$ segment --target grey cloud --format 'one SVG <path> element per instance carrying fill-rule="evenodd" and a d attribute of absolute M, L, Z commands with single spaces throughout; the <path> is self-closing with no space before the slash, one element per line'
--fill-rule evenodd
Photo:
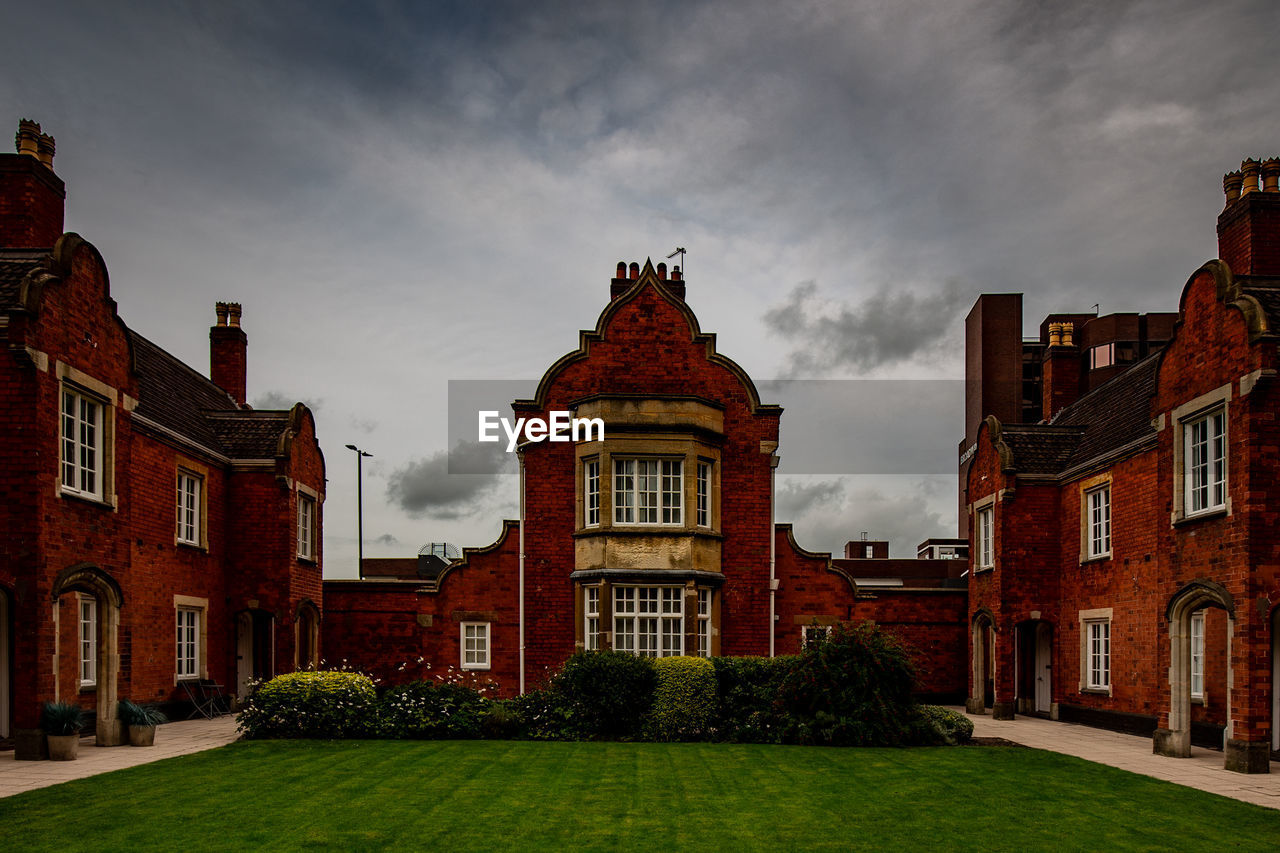
<path fill-rule="evenodd" d="M 372 540 L 376 544 L 387 546 L 399 545 L 399 539 L 391 533 L 385 533 Z"/>
<path fill-rule="evenodd" d="M 793 376 L 823 374 L 847 368 L 863 371 L 916 358 L 953 343 L 943 333 L 955 327 L 958 315 L 975 297 L 952 282 L 936 293 L 919 293 L 884 285 L 852 306 L 846 302 L 823 300 L 815 282 L 809 280 L 794 287 L 785 302 L 770 309 L 763 317 L 765 326 L 788 341 L 793 348 L 787 358 L 786 373 Z"/>
<path fill-rule="evenodd" d="M 251 402 L 252 408 L 262 410 L 284 410 L 289 409 L 298 402 L 302 402 L 314 412 L 320 411 L 324 404 L 324 398 L 317 398 L 310 400 L 299 398 L 278 390 L 268 390 L 254 398 Z"/>
<path fill-rule="evenodd" d="M 955 531 L 949 508 L 954 499 L 953 480 L 896 477 L 887 479 L 851 477 L 813 481 L 810 477 L 780 477 L 778 491 L 778 522 L 793 522 L 797 540 L 801 546 L 814 550 L 829 551 L 838 556 L 842 554 L 845 542 L 857 539 L 865 531 L 872 540 L 889 540 L 891 557 L 914 557 L 917 543 L 929 537 L 954 537 Z"/>
<path fill-rule="evenodd" d="M 387 496 L 389 501 L 414 517 L 428 517 L 441 520 L 456 520 L 475 516 L 487 511 L 498 486 L 509 479 L 500 474 L 450 474 L 452 457 L 468 465 L 467 470 L 484 470 L 490 456 L 502 450 L 495 445 L 461 442 L 448 451 L 440 451 L 424 459 L 416 460 L 392 472 L 388 479 Z"/>
<path fill-rule="evenodd" d="M 781 521 L 805 516 L 818 507 L 838 507 L 843 504 L 845 496 L 844 483 L 837 481 L 820 481 L 809 483 L 794 478 L 779 483 L 776 493 L 776 514 Z"/>

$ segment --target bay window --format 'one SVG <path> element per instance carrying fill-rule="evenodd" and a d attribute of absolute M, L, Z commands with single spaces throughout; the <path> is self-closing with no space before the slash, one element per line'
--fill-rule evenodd
<path fill-rule="evenodd" d="M 642 525 L 682 525 L 683 493 L 683 462 L 679 459 L 638 459 L 616 458 L 614 462 L 614 523 Z"/>

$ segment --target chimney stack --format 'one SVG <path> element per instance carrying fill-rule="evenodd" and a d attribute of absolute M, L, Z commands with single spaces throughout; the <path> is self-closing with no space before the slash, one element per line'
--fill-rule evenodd
<path fill-rule="evenodd" d="M 1079 397 L 1081 382 L 1081 358 L 1079 348 L 1074 345 L 1074 324 L 1070 322 L 1055 322 L 1049 324 L 1049 343 L 1043 356 L 1042 373 L 1042 415 L 1045 421 L 1051 421 L 1055 415 Z"/>
<path fill-rule="evenodd" d="M 15 139 L 15 154 L 0 154 L 0 248 L 23 248 L 44 249 L 51 248 L 63 232 L 65 197 L 65 185 L 52 170 L 55 147 L 53 137 L 42 133 L 38 123 L 22 118 Z"/>
<path fill-rule="evenodd" d="M 215 306 L 217 324 L 210 329 L 211 357 L 211 380 L 232 397 L 239 406 L 244 407 L 246 401 L 247 353 L 247 336 L 240 326 L 241 303 L 218 302 Z"/>
<path fill-rule="evenodd" d="M 1251 157 L 1243 161 L 1239 171 L 1226 173 L 1223 180 L 1225 206 L 1218 219 L 1219 256 L 1236 276 L 1280 276 L 1280 159 L 1273 157 L 1261 162 Z"/>

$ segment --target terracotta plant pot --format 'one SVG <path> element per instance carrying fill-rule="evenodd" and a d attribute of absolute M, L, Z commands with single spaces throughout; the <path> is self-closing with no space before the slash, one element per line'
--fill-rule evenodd
<path fill-rule="evenodd" d="M 56 760 L 60 761 L 73 760 L 77 759 L 80 736 L 78 733 L 70 735 L 47 735 L 49 755 L 50 760 Z"/>
<path fill-rule="evenodd" d="M 128 728 L 128 738 L 130 746 L 145 747 L 149 747 L 154 745 L 154 741 L 156 726 L 146 726 L 130 725 Z"/>

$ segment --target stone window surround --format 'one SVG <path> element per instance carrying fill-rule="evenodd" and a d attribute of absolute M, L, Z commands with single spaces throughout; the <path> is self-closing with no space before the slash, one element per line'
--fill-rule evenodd
<path fill-rule="evenodd" d="M 179 676 L 177 670 L 177 649 L 175 637 L 175 665 L 173 669 L 175 686 L 181 682 L 208 678 L 207 658 L 208 608 L 209 598 L 174 594 L 173 598 L 174 608 L 174 623 L 176 627 L 177 612 L 181 610 L 197 611 L 197 629 L 196 672 L 194 676 Z"/>
<path fill-rule="evenodd" d="M 460 669 L 468 671 L 481 671 L 490 670 L 492 658 L 491 649 L 491 622 L 465 621 L 459 624 L 459 655 Z M 470 663 L 466 661 L 467 649 L 467 628 L 483 628 L 483 632 L 477 632 L 476 639 L 483 638 L 484 650 L 483 659 Z"/>
<path fill-rule="evenodd" d="M 686 531 L 718 534 L 720 527 L 720 449 L 695 438 L 685 436 L 673 437 L 664 436 L 655 438 L 621 437 L 580 444 L 576 458 L 576 498 L 575 519 L 577 530 L 597 532 L 617 529 L 674 532 Z M 618 523 L 614 521 L 614 459 L 634 459 L 681 460 L 682 499 L 681 524 Z M 586 463 L 599 462 L 599 523 L 586 525 Z M 697 525 L 697 467 L 699 463 L 710 465 L 709 480 L 710 525 Z"/>
<path fill-rule="evenodd" d="M 575 621 L 577 626 L 576 649 L 589 648 L 586 633 L 587 616 L 586 603 L 588 589 L 597 589 L 598 601 L 596 613 L 598 632 L 594 649 L 614 650 L 614 588 L 620 586 L 643 587 L 683 587 L 685 591 L 683 615 L 684 654 L 699 656 L 700 634 L 705 636 L 709 646 L 706 658 L 720 655 L 720 619 L 721 597 L 717 582 L 689 578 L 685 573 L 672 573 L 679 575 L 669 580 L 663 579 L 660 572 L 643 572 L 637 578 L 619 577 L 615 580 L 605 579 L 585 579 L 575 583 Z M 699 605 L 699 595 L 706 593 L 709 613 L 704 616 Z"/>
<path fill-rule="evenodd" d="M 1080 647 L 1080 664 L 1078 688 L 1081 693 L 1111 696 L 1113 692 L 1114 679 L 1110 677 L 1113 667 L 1109 664 L 1114 655 L 1114 632 L 1108 629 L 1108 683 L 1106 687 L 1090 687 L 1088 683 L 1089 659 L 1090 655 L 1088 629 L 1088 624 L 1104 622 L 1110 626 L 1113 621 L 1113 607 L 1082 610 L 1078 611 L 1078 622 L 1081 636 Z"/>
<path fill-rule="evenodd" d="M 178 524 L 175 518 L 175 545 L 208 551 L 208 494 L 209 468 L 187 457 L 179 456 L 176 461 L 175 482 L 179 476 L 192 476 L 198 481 L 196 522 L 197 532 L 195 541 L 189 541 L 181 538 L 178 534 Z M 182 507 L 175 503 L 175 513 L 181 513 Z"/>
<path fill-rule="evenodd" d="M 1112 486 L 1112 473 L 1109 471 L 1081 481 L 1079 485 L 1081 520 L 1079 561 L 1081 565 L 1088 563 L 1110 560 L 1115 552 L 1114 499 L 1115 495 Z M 1091 515 L 1089 507 L 1089 495 L 1104 488 L 1111 489 L 1109 504 L 1110 537 L 1109 548 L 1106 552 L 1095 555 L 1090 555 L 1091 539 Z"/>
<path fill-rule="evenodd" d="M 1174 408 L 1170 413 L 1169 421 L 1173 427 L 1173 509 L 1171 515 L 1171 525 L 1207 518 L 1232 515 L 1232 500 L 1230 494 L 1230 420 L 1229 409 L 1233 394 L 1234 382 L 1229 382 Z M 1224 505 L 1192 514 L 1186 511 L 1185 479 L 1186 453 L 1185 425 L 1211 413 L 1219 407 L 1224 411 Z"/>
<path fill-rule="evenodd" d="M 299 482 L 295 483 L 296 495 L 296 506 L 298 523 L 295 529 L 296 543 L 295 551 L 298 560 L 311 563 L 317 563 L 319 523 L 318 518 L 320 502 L 318 492 Z M 308 552 L 304 553 L 302 549 L 303 543 L 301 535 L 301 517 L 303 501 L 310 501 L 309 535 Z"/>
<path fill-rule="evenodd" d="M 54 482 L 56 495 L 108 506 L 115 510 L 118 505 L 114 476 L 115 412 L 121 396 L 116 389 L 57 359 L 55 363 L 55 374 L 59 384 L 57 397 L 58 415 L 58 450 L 59 470 Z M 99 463 L 100 495 L 91 495 L 63 488 L 62 482 L 61 462 L 62 456 L 62 394 L 64 387 L 78 394 L 96 400 L 101 405 L 101 420 L 99 428 Z"/>
<path fill-rule="evenodd" d="M 996 554 L 995 537 L 995 506 L 998 495 L 994 493 L 971 503 L 971 510 L 974 523 L 972 527 L 975 535 L 973 554 L 974 573 L 994 571 L 998 562 Z M 981 522 L 983 515 L 988 510 L 991 514 L 991 537 L 990 564 L 982 565 L 983 550 Z"/>

